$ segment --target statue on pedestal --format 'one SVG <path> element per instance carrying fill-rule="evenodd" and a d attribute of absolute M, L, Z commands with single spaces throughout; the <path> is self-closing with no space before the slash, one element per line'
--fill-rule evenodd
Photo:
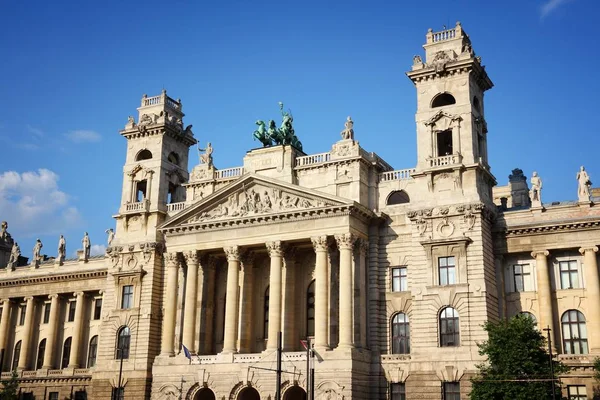
<path fill-rule="evenodd" d="M 86 261 L 88 260 L 90 256 L 91 244 L 88 233 L 86 231 L 82 240 L 82 244 L 84 253 L 84 261 Z"/>
<path fill-rule="evenodd" d="M 201 164 L 205 164 L 211 167 L 213 163 L 212 152 L 213 154 L 213 148 L 210 142 L 208 142 L 206 148 L 207 149 L 201 149 L 198 145 L 199 156 L 199 160 Z M 200 154 L 201 151 L 204 151 L 204 154 Z"/>
<path fill-rule="evenodd" d="M 12 270 L 13 269 L 17 266 L 19 257 L 21 256 L 21 253 L 20 248 L 17 242 L 14 242 L 11 251 L 8 263 L 7 268 Z"/>
<path fill-rule="evenodd" d="M 108 246 L 111 246 L 112 241 L 114 240 L 115 234 L 112 228 L 110 228 L 104 231 L 108 235 L 107 240 Z"/>
<path fill-rule="evenodd" d="M 256 125 L 258 125 L 258 129 L 253 132 L 253 137 L 261 142 L 264 147 L 275 145 L 291 145 L 302 152 L 302 145 L 296 136 L 293 126 L 293 117 L 290 112 L 283 110 L 283 103 L 279 101 L 280 110 L 282 117 L 282 123 L 278 129 L 274 120 L 269 120 L 268 129 L 265 128 L 266 124 L 263 120 L 256 121 Z"/>
<path fill-rule="evenodd" d="M 581 166 L 576 178 L 578 182 L 578 198 L 579 202 L 590 202 L 590 188 L 592 183 L 588 174 L 585 170 L 584 166 Z"/>
<path fill-rule="evenodd" d="M 531 178 L 531 184 L 530 195 L 532 207 L 541 207 L 541 199 L 542 181 L 538 174 L 534 171 Z"/>
<path fill-rule="evenodd" d="M 341 133 L 342 139 L 345 140 L 354 140 L 353 122 L 350 116 L 348 116 L 346 121 L 345 124 L 345 128 Z"/>
<path fill-rule="evenodd" d="M 32 265 L 37 266 L 41 260 L 41 250 L 43 246 L 43 245 L 40 239 L 38 238 L 35 245 L 34 244 L 33 253 L 33 257 L 31 263 Z"/>
<path fill-rule="evenodd" d="M 58 246 L 57 257 L 57 263 L 61 266 L 66 257 L 66 241 L 63 235 L 60 235 Z"/>

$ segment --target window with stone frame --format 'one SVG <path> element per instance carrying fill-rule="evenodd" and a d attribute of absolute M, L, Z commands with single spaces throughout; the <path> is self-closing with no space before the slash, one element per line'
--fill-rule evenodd
<path fill-rule="evenodd" d="M 580 312 L 576 310 L 568 310 L 562 315 L 561 322 L 563 341 L 563 352 L 566 354 L 589 354 L 586 322 L 584 315 Z"/>
<path fill-rule="evenodd" d="M 466 249 L 471 240 L 466 237 L 458 237 L 442 241 L 438 240 L 421 242 L 425 250 L 430 270 L 429 274 L 431 281 L 430 285 L 441 286 L 466 283 L 467 279 L 467 273 L 466 269 L 467 261 L 466 255 L 467 253 Z"/>
<path fill-rule="evenodd" d="M 568 400 L 587 400 L 587 395 L 586 386 L 584 385 L 567 385 L 567 396 Z"/>
<path fill-rule="evenodd" d="M 68 367 L 70 358 L 71 348 L 72 338 L 68 337 L 64 342 L 62 356 L 61 368 L 63 369 Z"/>
<path fill-rule="evenodd" d="M 398 267 L 393 267 L 391 273 L 392 271 L 392 277 L 391 281 L 392 285 L 392 292 L 400 292 L 408 290 L 407 283 L 407 266 L 400 266 Z"/>
<path fill-rule="evenodd" d="M 566 261 L 558 261 L 559 266 L 560 282 L 561 289 L 571 289 L 580 288 L 580 278 L 578 262 L 574 260 L 570 260 Z"/>
<path fill-rule="evenodd" d="M 460 400 L 460 382 L 443 382 L 443 400 Z"/>
<path fill-rule="evenodd" d="M 19 363 L 22 343 L 23 342 L 19 341 L 14 345 L 13 358 L 12 366 L 11 370 L 13 370 L 17 369 Z"/>
<path fill-rule="evenodd" d="M 97 335 L 92 337 L 89 344 L 88 353 L 88 357 L 87 368 L 91 368 L 95 366 L 96 364 L 97 351 L 98 343 L 98 337 Z"/>
<path fill-rule="evenodd" d="M 44 304 L 44 308 L 43 323 L 45 324 L 49 323 L 51 308 L 51 303 L 46 303 Z"/>
<path fill-rule="evenodd" d="M 133 307 L 133 303 L 134 289 L 133 285 L 125 285 L 122 287 L 121 308 L 122 309 L 129 309 Z"/>
<path fill-rule="evenodd" d="M 112 396 L 111 398 L 115 400 L 124 400 L 125 398 L 124 394 L 125 388 L 121 387 L 119 388 L 113 388 L 112 392 Z"/>
<path fill-rule="evenodd" d="M 511 273 L 512 282 L 511 292 L 518 292 L 535 291 L 534 286 L 532 270 L 530 264 L 513 264 L 511 267 Z"/>
<path fill-rule="evenodd" d="M 440 347 L 456 347 L 460 345 L 460 324 L 458 311 L 451 307 L 445 307 L 440 313 L 439 321 L 440 337 Z"/>
<path fill-rule="evenodd" d="M 522 316 L 530 319 L 537 328 L 537 320 L 535 316 L 535 315 L 530 312 L 524 311 L 523 311 L 518 314 Z"/>
<path fill-rule="evenodd" d="M 42 368 L 44 364 L 44 358 L 46 346 L 46 339 L 44 339 L 39 343 L 36 364 L 36 370 Z"/>
<path fill-rule="evenodd" d="M 390 400 L 406 400 L 406 393 L 405 384 L 403 383 L 391 383 L 390 386 Z"/>
<path fill-rule="evenodd" d="M 19 321 L 19 325 L 21 325 L 21 326 L 25 324 L 25 319 L 27 310 L 27 306 L 25 304 L 21 304 L 19 308 L 20 312 Z"/>
<path fill-rule="evenodd" d="M 76 306 L 76 301 L 70 301 L 68 304 L 68 313 L 67 322 L 72 322 L 75 320 Z"/>
<path fill-rule="evenodd" d="M 456 284 L 456 262 L 454 256 L 448 256 L 446 257 L 438 257 L 439 286 Z"/>
<path fill-rule="evenodd" d="M 98 320 L 101 319 L 102 303 L 102 298 L 96 298 L 94 302 L 94 311 L 93 318 L 94 320 Z"/>
<path fill-rule="evenodd" d="M 49 392 L 48 400 L 59 400 L 59 392 Z"/>
<path fill-rule="evenodd" d="M 115 350 L 115 359 L 128 359 L 130 351 L 130 344 L 131 334 L 129 326 L 123 326 L 118 330 L 117 335 L 117 346 Z"/>
<path fill-rule="evenodd" d="M 392 327 L 392 354 L 410 354 L 410 328 L 408 315 L 404 313 L 396 313 L 392 318 L 391 329 Z"/>

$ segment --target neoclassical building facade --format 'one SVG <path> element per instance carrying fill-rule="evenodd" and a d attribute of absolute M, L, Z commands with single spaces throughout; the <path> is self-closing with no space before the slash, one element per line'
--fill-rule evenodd
<path fill-rule="evenodd" d="M 39 257 L 27 260 L 15 253 L 15 240 L 5 225 L 0 236 L 0 362 L 4 380 L 16 369 L 25 399 L 275 399 L 278 338 L 281 331 L 282 361 L 281 393 L 284 400 L 306 399 L 307 372 L 314 369 L 314 399 L 467 399 L 476 364 L 483 362 L 476 345 L 487 338 L 482 324 L 526 312 L 541 329 L 549 327 L 554 353 L 572 369 L 561 379 L 564 395 L 577 400 L 593 397 L 592 362 L 600 353 L 600 282 L 596 255 L 600 238 L 600 215 L 583 168 L 572 185 L 578 201 L 543 204 L 541 178 L 533 173 L 530 186 L 522 170 L 514 169 L 506 186 L 498 186 L 488 163 L 484 94 L 493 85 L 460 23 L 451 29 L 426 33 L 425 57 L 415 56 L 408 77 L 416 87 L 417 166 L 398 170 L 358 144 L 351 118 L 328 152 L 306 155 L 294 135 L 291 116 L 282 110 L 283 124 L 259 124 L 254 136 L 268 145 L 248 151 L 238 167 L 217 170 L 212 161 L 212 147 L 203 150 L 198 166 L 187 172 L 189 152 L 197 143 L 190 126 L 184 129 L 182 103 L 162 93 L 154 97 L 143 96 L 137 119 L 132 117 L 120 133 L 127 142 L 121 202 L 105 256 L 91 258 L 84 247 L 76 259 Z M 314 353 L 307 357 L 308 342 Z"/>

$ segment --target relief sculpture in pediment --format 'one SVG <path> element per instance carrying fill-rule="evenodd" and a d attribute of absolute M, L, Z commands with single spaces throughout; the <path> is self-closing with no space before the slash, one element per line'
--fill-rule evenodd
<path fill-rule="evenodd" d="M 204 211 L 190 219 L 189 223 L 218 219 L 242 217 L 272 213 L 283 212 L 289 210 L 322 207 L 330 204 L 320 200 L 311 199 L 295 195 L 278 189 L 257 185 L 239 192 L 231 194 L 227 199 L 219 203 L 211 209 Z"/>

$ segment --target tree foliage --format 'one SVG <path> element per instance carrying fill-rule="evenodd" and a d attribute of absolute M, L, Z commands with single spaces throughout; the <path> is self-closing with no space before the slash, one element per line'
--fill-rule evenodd
<path fill-rule="evenodd" d="M 473 386 L 470 396 L 472 400 L 519 400 L 552 399 L 552 387 L 550 361 L 550 356 L 547 350 L 547 341 L 540 331 L 536 329 L 532 320 L 525 316 L 519 315 L 507 321 L 488 322 L 483 326 L 488 335 L 488 340 L 479 345 L 479 354 L 487 357 L 487 362 L 477 366 L 479 373 L 472 381 Z M 552 360 L 555 376 L 569 370 L 566 366 L 560 362 Z M 559 383 L 554 381 L 556 399 L 562 398 Z"/>
<path fill-rule="evenodd" d="M 12 370 L 12 374 L 10 379 L 2 381 L 2 388 L 0 391 L 0 399 L 5 400 L 18 400 L 18 385 L 19 387 L 18 379 L 18 375 L 16 370 Z"/>

